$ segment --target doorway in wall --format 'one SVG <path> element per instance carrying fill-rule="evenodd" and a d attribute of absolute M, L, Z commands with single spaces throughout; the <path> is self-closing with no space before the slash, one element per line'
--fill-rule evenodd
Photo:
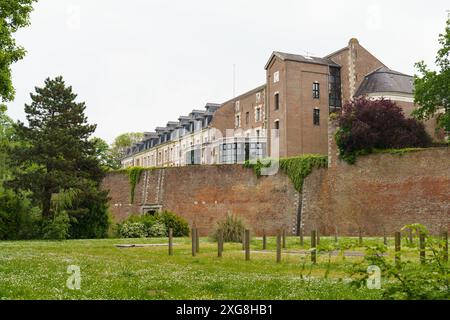
<path fill-rule="evenodd" d="M 160 212 L 162 211 L 162 205 L 156 204 L 150 204 L 146 205 L 143 205 L 141 208 L 141 214 L 144 215 L 155 215 Z"/>

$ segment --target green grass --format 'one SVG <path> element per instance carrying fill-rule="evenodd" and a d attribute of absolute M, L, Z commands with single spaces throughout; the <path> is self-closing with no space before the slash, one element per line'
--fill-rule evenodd
<path fill-rule="evenodd" d="M 114 244 L 141 243 L 166 243 L 168 239 L 122 239 L 51 241 L 32 241 L 0 242 L 0 299 L 7 299 L 380 299 L 380 294 L 377 290 L 357 289 L 349 286 L 347 271 L 352 263 L 360 261 L 363 257 L 347 257 L 337 256 L 331 257 L 331 266 L 328 278 L 324 278 L 328 264 L 328 255 L 319 255 L 318 265 L 312 265 L 307 254 L 283 254 L 281 263 L 275 263 L 275 238 L 268 238 L 268 252 L 251 252 L 251 261 L 244 261 L 244 255 L 241 244 L 226 244 L 222 259 L 217 258 L 217 245 L 205 238 L 201 238 L 200 253 L 195 257 L 191 256 L 190 238 L 179 238 L 174 240 L 174 256 L 168 256 L 168 247 L 117 248 Z M 66 288 L 67 270 L 68 265 L 78 265 L 81 269 L 81 290 L 70 290 Z M 289 236 L 287 243 L 287 251 L 301 250 L 298 238 Z M 253 250 L 261 250 L 262 243 L 261 238 L 253 238 L 251 245 Z M 369 239 L 365 242 L 381 243 L 382 239 Z M 329 243 L 332 239 L 322 238 L 321 245 Z M 344 241 L 357 241 L 357 239 L 345 239 Z"/>

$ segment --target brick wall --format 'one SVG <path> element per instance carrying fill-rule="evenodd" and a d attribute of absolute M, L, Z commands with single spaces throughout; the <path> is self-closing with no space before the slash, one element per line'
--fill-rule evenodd
<path fill-rule="evenodd" d="M 381 154 L 360 157 L 355 165 L 349 165 L 337 159 L 334 149 L 330 153 L 334 156 L 329 168 L 316 170 L 306 179 L 301 197 L 301 216 L 306 234 L 315 228 L 322 234 L 333 235 L 337 227 L 339 235 L 356 235 L 360 227 L 366 235 L 381 235 L 384 229 L 390 234 L 409 223 L 421 223 L 427 226 L 434 232 L 450 228 L 450 147 L 408 153 L 403 155 Z M 135 192 L 135 203 L 130 205 L 130 187 L 127 174 L 111 172 L 104 181 L 103 187 L 110 190 L 111 210 L 117 222 L 134 213 L 139 213 L 143 205 L 159 205 L 184 217 L 191 225 L 196 223 L 203 235 L 208 234 L 218 220 L 223 219 L 228 212 L 242 217 L 256 234 L 261 234 L 263 229 L 272 234 L 285 225 L 294 234 L 296 230 L 299 197 L 288 177 L 283 172 L 274 176 L 257 178 L 251 169 L 246 169 L 239 165 L 219 165 L 157 169 L 144 172 Z"/>
<path fill-rule="evenodd" d="M 304 190 L 302 197 L 302 220 L 306 232 L 316 228 L 323 234 L 334 234 L 336 227 L 339 233 L 356 235 L 360 227 L 366 235 L 383 234 L 383 228 L 391 234 L 407 224 L 414 223 L 422 223 L 436 233 L 450 227 L 450 148 L 441 148 L 409 153 L 403 155 L 381 154 L 360 157 L 355 165 L 349 165 L 339 160 L 328 169 L 315 170 L 305 181 Z"/>
<path fill-rule="evenodd" d="M 170 210 L 184 217 L 191 225 L 195 223 L 203 235 L 209 234 L 217 221 L 222 219 L 229 213 L 243 218 L 254 233 L 261 234 L 263 229 L 270 233 L 275 234 L 276 230 L 284 226 L 293 230 L 297 223 L 297 218 L 299 194 L 295 190 L 289 179 L 283 173 L 275 176 L 257 178 L 252 169 L 246 169 L 241 165 L 219 165 L 215 166 L 203 166 L 157 169 L 143 172 L 139 183 L 136 188 L 134 204 L 130 204 L 130 186 L 127 175 L 123 173 L 110 173 L 103 182 L 103 188 L 110 190 L 110 207 L 116 221 L 121 221 L 134 213 L 140 213 L 142 205 L 161 205 L 163 210 Z"/>

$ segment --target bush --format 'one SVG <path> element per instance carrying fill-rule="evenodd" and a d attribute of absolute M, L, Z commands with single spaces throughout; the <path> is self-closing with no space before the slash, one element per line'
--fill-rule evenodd
<path fill-rule="evenodd" d="M 4 189 L 0 191 L 0 240 L 36 239 L 40 237 L 41 229 L 40 231 L 42 219 L 39 208 L 33 206 L 25 193 L 15 193 L 10 190 Z"/>
<path fill-rule="evenodd" d="M 348 103 L 344 106 L 342 112 L 337 118 L 339 129 L 336 134 L 336 142 L 339 149 L 341 158 L 350 163 L 355 163 L 357 155 L 370 153 L 375 149 L 391 149 L 408 148 L 427 147 L 431 145 L 431 138 L 426 132 L 423 124 L 414 119 L 405 118 L 403 111 L 396 103 L 390 100 L 368 100 L 365 98 L 360 98 Z"/>
<path fill-rule="evenodd" d="M 231 215 L 227 215 L 225 219 L 221 221 L 218 221 L 215 229 L 213 233 L 212 238 L 217 242 L 219 229 L 223 231 L 223 238 L 224 242 L 242 242 L 242 236 L 243 232 L 246 228 L 242 220 L 235 216 Z"/>
<path fill-rule="evenodd" d="M 173 228 L 173 235 L 177 237 L 189 236 L 189 227 L 187 222 L 182 218 L 173 213 L 166 211 L 153 216 L 151 215 L 133 215 L 121 224 L 118 225 L 118 236 L 125 238 L 148 237 L 163 237 L 168 235 L 169 228 Z"/>
<path fill-rule="evenodd" d="M 119 236 L 122 238 L 142 238 L 147 237 L 147 232 L 144 224 L 140 222 L 136 222 L 128 221 L 120 225 L 118 229 Z"/>
<path fill-rule="evenodd" d="M 149 229 L 147 235 L 148 233 L 148 237 L 163 237 L 167 236 L 167 229 L 165 225 L 160 221 L 156 221 Z"/>
<path fill-rule="evenodd" d="M 69 217 L 66 211 L 62 211 L 58 213 L 51 219 L 44 221 L 43 232 L 43 239 L 54 240 L 63 240 L 68 238 L 69 234 L 70 222 Z"/>
<path fill-rule="evenodd" d="M 168 211 L 165 211 L 157 215 L 157 219 L 163 223 L 168 231 L 171 227 L 173 230 L 173 236 L 178 237 L 182 237 L 189 236 L 189 226 L 186 220 L 179 216 L 173 213 Z"/>
<path fill-rule="evenodd" d="M 428 253 L 425 265 L 417 264 L 403 259 L 397 264 L 386 256 L 387 247 L 379 245 L 371 246 L 366 247 L 366 254 L 363 261 L 355 264 L 348 271 L 353 279 L 352 284 L 360 288 L 366 286 L 369 275 L 367 271 L 368 266 L 378 266 L 381 272 L 382 280 L 381 292 L 383 299 L 392 300 L 397 300 L 401 299 L 410 300 L 450 300 L 450 284 L 449 280 L 450 268 L 445 260 L 444 245 L 443 239 L 438 239 L 428 236 L 428 232 L 426 228 L 419 224 L 412 224 L 402 229 L 411 229 L 416 234 L 422 233 L 427 236 L 425 244 Z M 416 245 L 415 249 L 409 247 L 409 252 L 413 251 L 415 255 L 419 255 L 419 250 Z"/>

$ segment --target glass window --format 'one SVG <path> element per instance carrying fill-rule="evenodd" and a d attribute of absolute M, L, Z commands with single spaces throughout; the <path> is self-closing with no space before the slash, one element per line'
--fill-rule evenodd
<path fill-rule="evenodd" d="M 314 82 L 313 85 L 313 98 L 315 99 L 319 99 L 320 95 L 320 86 L 318 82 Z"/>
<path fill-rule="evenodd" d="M 320 124 L 320 109 L 316 108 L 315 108 L 313 112 L 313 124 L 317 126 L 321 125 Z"/>

